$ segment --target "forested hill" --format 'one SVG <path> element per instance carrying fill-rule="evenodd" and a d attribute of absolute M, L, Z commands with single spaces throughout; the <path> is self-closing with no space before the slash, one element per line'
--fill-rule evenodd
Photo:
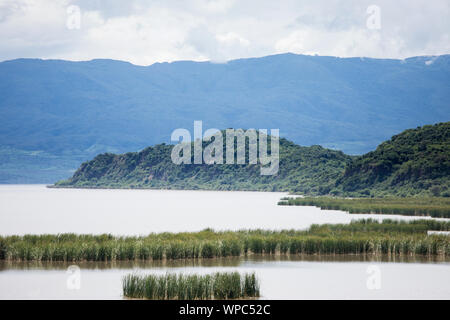
<path fill-rule="evenodd" d="M 360 193 L 368 195 L 385 195 L 389 194 L 404 195 L 424 194 L 438 196 L 450 196 L 450 122 L 433 125 L 428 125 L 414 129 L 407 130 L 393 137 L 389 140 L 379 145 L 376 150 L 356 158 L 348 165 L 342 178 L 338 180 L 337 185 L 339 190 L 349 194 Z"/>
<path fill-rule="evenodd" d="M 231 164 L 214 165 L 202 164 L 174 164 L 171 159 L 172 145 L 161 144 L 147 148 L 140 152 L 129 153 L 118 155 L 108 153 L 99 155 L 91 161 L 83 163 L 70 180 L 58 182 L 55 186 L 62 187 L 144 188 L 185 189 L 231 190 L 287 191 L 316 194 L 321 193 L 342 174 L 346 164 L 352 159 L 340 151 L 326 149 L 320 146 L 302 147 L 280 137 L 280 161 L 278 174 L 273 176 L 264 176 L 260 174 L 260 165 L 251 165 L 246 158 L 245 165 Z"/>
<path fill-rule="evenodd" d="M 319 146 L 301 147 L 283 138 L 280 139 L 280 163 L 278 175 L 272 176 L 261 176 L 259 165 L 228 165 L 188 164 L 174 165 L 171 160 L 172 145 L 161 144 L 147 148 L 140 152 L 117 155 L 109 153 L 99 155 L 91 161 L 83 163 L 70 179 L 58 182 L 55 186 L 60 187 L 114 188 L 141 188 L 237 190 L 287 191 L 305 194 L 325 194 L 355 196 L 419 195 L 450 196 L 450 122 L 430 125 L 404 131 L 378 146 L 376 150 L 359 157 L 351 157 L 339 151 L 330 150 Z"/>

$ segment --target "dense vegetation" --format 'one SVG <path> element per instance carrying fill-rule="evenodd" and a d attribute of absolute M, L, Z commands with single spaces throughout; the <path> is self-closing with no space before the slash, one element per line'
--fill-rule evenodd
<path fill-rule="evenodd" d="M 341 152 L 323 148 L 319 146 L 301 147 L 285 139 L 280 138 L 280 163 L 278 175 L 272 176 L 260 176 L 259 165 L 217 165 L 173 164 L 170 157 L 173 146 L 162 144 L 147 148 L 140 152 L 115 155 L 110 153 L 98 155 L 92 161 L 84 162 L 71 179 L 55 183 L 59 187 L 143 188 L 238 190 L 283 191 L 313 195 L 334 195 L 359 197 L 410 196 L 450 197 L 450 122 L 446 122 L 405 131 L 380 145 L 376 150 L 360 157 L 347 156 Z"/>
<path fill-rule="evenodd" d="M 162 144 L 147 148 L 140 152 L 120 155 L 108 154 L 103 154 L 96 157 L 91 161 L 83 163 L 70 180 L 58 182 L 56 186 L 63 187 L 141 188 L 184 189 L 235 190 L 284 191 L 318 194 L 327 186 L 338 178 L 351 158 L 341 152 L 323 148 L 319 146 L 301 147 L 281 137 L 280 142 L 280 162 L 278 174 L 273 176 L 261 176 L 260 171 L 260 165 L 250 165 L 248 159 L 248 141 L 246 145 L 246 160 L 244 165 L 233 165 L 183 164 L 177 165 L 171 162 L 171 151 L 174 146 Z M 226 142 L 224 132 L 224 156 Z"/>
<path fill-rule="evenodd" d="M 49 235 L 32 235 L 0 237 L 0 259 L 27 261 L 31 260 L 50 261 L 95 261 L 185 259 L 224 257 L 252 254 L 375 254 L 416 255 L 433 255 L 446 256 L 450 255 L 450 240 L 448 236 L 436 235 L 428 236 L 426 231 L 450 231 L 450 222 L 431 220 L 400 221 L 386 220 L 381 223 L 370 219 L 357 221 L 347 224 L 327 225 L 313 225 L 308 230 L 300 231 L 291 230 L 277 231 L 251 230 L 216 232 L 209 230 L 193 233 L 169 233 L 153 234 L 143 237 L 117 237 L 110 235 L 79 235 L 71 234 Z"/>
<path fill-rule="evenodd" d="M 228 299 L 250 298 L 259 297 L 260 294 L 258 281 L 254 273 L 241 275 L 237 272 L 219 272 L 214 274 L 200 275 L 169 274 L 161 275 L 145 275 L 129 274 L 123 278 L 123 296 L 130 298 L 139 298 L 165 300 L 177 299 L 182 300 Z"/>
<path fill-rule="evenodd" d="M 450 218 L 450 198 L 349 198 L 313 197 L 296 198 L 286 197 L 277 204 L 291 206 L 316 206 L 328 210 L 340 210 L 347 211 L 352 214 L 361 214 L 365 213 L 378 214 L 390 214 L 414 216 L 425 216 Z"/>
<path fill-rule="evenodd" d="M 392 195 L 405 196 L 417 194 L 422 195 L 441 196 L 450 197 L 450 122 L 433 125 L 429 125 L 414 129 L 407 130 L 395 136 L 379 145 L 376 150 L 354 159 L 346 168 L 344 174 L 336 183 L 337 187 L 335 191 L 350 195 L 355 194 L 377 196 Z"/>

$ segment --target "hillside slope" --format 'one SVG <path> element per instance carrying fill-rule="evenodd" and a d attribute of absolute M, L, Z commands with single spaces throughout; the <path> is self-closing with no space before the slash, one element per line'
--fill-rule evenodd
<path fill-rule="evenodd" d="M 260 171 L 260 165 L 250 165 L 247 158 L 246 165 L 228 164 L 215 165 L 201 164 L 173 164 L 171 158 L 172 145 L 159 144 L 153 147 L 149 147 L 140 152 L 129 153 L 118 155 L 108 153 L 99 155 L 91 161 L 83 163 L 70 180 L 57 182 L 56 187 L 140 188 L 185 189 L 228 190 L 289 191 L 302 193 L 319 194 L 341 175 L 346 165 L 352 158 L 340 152 L 323 148 L 319 146 L 301 147 L 281 137 L 280 142 L 280 161 L 278 174 L 273 176 L 261 176 Z"/>
<path fill-rule="evenodd" d="M 450 108 L 450 56 L 419 57 L 403 60 L 381 59 L 343 58 L 282 54 L 267 57 L 235 60 L 222 64 L 186 61 L 139 66 L 120 61 L 98 60 L 75 62 L 56 60 L 21 59 L 0 63 L 0 157 L 11 160 L 0 163 L 0 182 L 47 182 L 66 177 L 77 161 L 90 159 L 97 154 L 105 152 L 117 153 L 140 150 L 147 146 L 169 141 L 171 132 L 177 128 L 192 128 L 193 120 L 203 120 L 204 128 L 279 128 L 281 135 L 300 145 L 319 145 L 353 154 L 360 154 L 374 149 L 378 144 L 404 129 L 449 120 Z M 62 166 L 55 170 L 55 166 L 46 164 L 49 158 L 54 159 Z"/>
<path fill-rule="evenodd" d="M 323 148 L 319 146 L 301 147 L 283 138 L 280 139 L 280 162 L 278 176 L 260 176 L 259 165 L 215 165 L 173 164 L 171 158 L 172 145 L 161 144 L 147 148 L 140 152 L 134 152 L 118 155 L 107 153 L 96 156 L 93 160 L 83 163 L 71 178 L 57 183 L 56 187 L 144 188 L 230 190 L 290 191 L 295 193 L 315 195 L 366 196 L 408 196 L 412 195 L 433 196 L 450 196 L 450 122 L 446 122 L 407 130 L 380 144 L 377 149 L 362 156 L 348 156 L 341 152 Z"/>
<path fill-rule="evenodd" d="M 392 194 L 403 196 L 420 194 L 438 196 L 450 196 L 450 122 L 428 125 L 414 129 L 407 130 L 395 136 L 379 145 L 376 150 L 354 159 L 347 167 L 343 176 L 337 182 L 337 189 L 347 194 L 383 195 Z"/>

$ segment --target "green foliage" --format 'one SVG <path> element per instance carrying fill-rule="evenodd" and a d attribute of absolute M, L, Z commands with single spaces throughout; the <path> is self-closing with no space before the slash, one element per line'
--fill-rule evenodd
<path fill-rule="evenodd" d="M 129 274 L 123 278 L 123 296 L 131 298 L 169 300 L 174 299 L 185 300 L 226 299 L 234 299 L 254 297 L 259 297 L 259 283 L 254 273 L 241 275 L 237 272 L 219 273 L 221 272 L 210 275 L 187 275 L 181 274 L 149 275 L 143 276 L 135 274 Z"/>
<path fill-rule="evenodd" d="M 346 164 L 351 161 L 351 157 L 340 152 L 323 148 L 319 146 L 301 147 L 281 137 L 280 142 L 280 162 L 278 175 L 272 176 L 261 176 L 260 171 L 260 165 L 249 164 L 248 157 L 249 142 L 247 141 L 245 150 L 246 164 L 225 164 L 221 165 L 193 164 L 173 164 L 171 158 L 172 145 L 162 144 L 147 148 L 137 153 L 128 153 L 120 155 L 108 154 L 100 154 L 91 161 L 83 163 L 70 180 L 57 182 L 55 187 L 106 188 L 143 188 L 166 189 L 242 190 L 259 191 L 286 191 L 318 194 L 323 191 L 323 186 L 328 185 L 342 175 Z M 223 134 L 224 152 L 225 157 L 226 135 L 224 130 Z M 237 151 L 235 147 L 234 151 L 235 163 Z M 268 146 L 270 152 L 270 142 Z"/>
<path fill-rule="evenodd" d="M 339 210 L 346 211 L 352 214 L 362 214 L 366 213 L 375 214 L 388 214 L 414 216 L 426 216 L 446 218 L 450 218 L 450 198 L 342 198 L 320 197 L 296 197 L 298 198 L 285 197 L 277 204 L 291 206 L 315 206 L 327 210 Z"/>
<path fill-rule="evenodd" d="M 394 136 L 389 140 L 379 145 L 376 150 L 354 159 L 346 168 L 344 174 L 336 183 L 336 194 L 359 196 L 379 196 L 394 195 L 403 197 L 415 195 L 440 197 L 439 196 L 449 197 L 450 191 L 450 122 L 435 124 L 408 130 Z"/>
<path fill-rule="evenodd" d="M 208 230 L 192 233 L 169 233 L 153 234 L 143 237 L 115 237 L 111 235 L 79 235 L 71 234 L 49 235 L 33 235 L 0 237 L 0 259 L 28 261 L 94 261 L 184 259 L 211 258 L 257 254 L 378 254 L 384 253 L 397 254 L 407 254 L 446 255 L 450 254 L 450 238 L 446 236 L 427 236 L 427 230 L 450 231 L 450 222 L 431 220 L 398 221 L 385 219 L 382 223 L 371 219 L 355 221 L 349 224 L 325 225 L 313 225 L 310 229 L 302 231 L 289 230 L 277 231 L 250 230 L 215 232 Z M 399 247 L 402 252 L 396 252 Z"/>
<path fill-rule="evenodd" d="M 359 157 L 351 157 L 340 152 L 323 148 L 319 146 L 301 147 L 285 139 L 280 138 L 280 163 L 278 175 L 272 176 L 261 176 L 260 165 L 248 165 L 248 143 L 246 147 L 246 164 L 242 165 L 173 164 L 170 157 L 173 146 L 163 144 L 147 148 L 140 152 L 117 155 L 108 153 L 99 155 L 91 161 L 83 163 L 70 180 L 56 182 L 55 187 L 98 188 L 129 188 L 231 190 L 272 191 L 285 191 L 310 195 L 339 195 L 356 197 L 419 196 L 450 197 L 450 122 L 446 122 L 405 131 L 382 144 L 374 151 Z M 225 132 L 223 132 L 225 149 Z"/>

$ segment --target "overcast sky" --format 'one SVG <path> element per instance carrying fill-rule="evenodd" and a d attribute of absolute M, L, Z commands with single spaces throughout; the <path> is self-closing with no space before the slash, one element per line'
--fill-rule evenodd
<path fill-rule="evenodd" d="M 148 65 L 157 62 L 180 60 L 209 60 L 220 62 L 238 58 L 263 56 L 272 54 L 288 52 L 346 57 L 357 56 L 384 58 L 403 58 L 420 55 L 436 55 L 450 53 L 450 0 L 307 0 L 273 0 L 269 1 L 257 0 L 158 0 L 152 1 L 122 0 L 0 0 L 0 61 L 24 57 L 78 60 L 88 60 L 96 58 L 108 58 L 128 61 L 140 65 Z"/>

